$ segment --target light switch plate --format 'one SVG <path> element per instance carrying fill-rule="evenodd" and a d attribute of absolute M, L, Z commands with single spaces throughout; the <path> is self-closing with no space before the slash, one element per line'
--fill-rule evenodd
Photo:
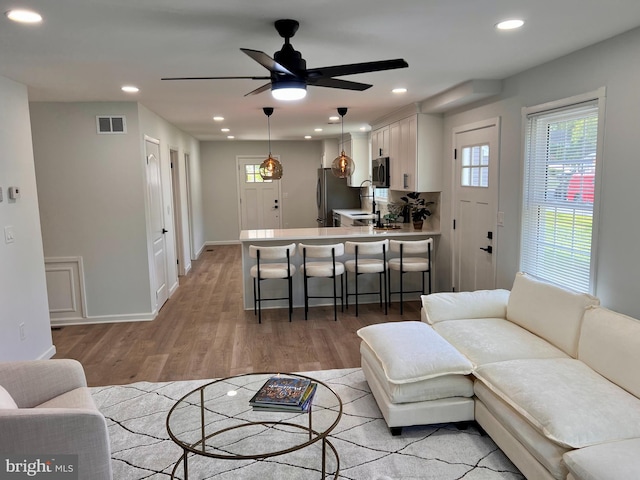
<path fill-rule="evenodd" d="M 12 226 L 5 226 L 4 229 L 5 239 L 5 243 L 8 244 L 13 243 L 15 240 L 15 236 L 14 227 Z"/>

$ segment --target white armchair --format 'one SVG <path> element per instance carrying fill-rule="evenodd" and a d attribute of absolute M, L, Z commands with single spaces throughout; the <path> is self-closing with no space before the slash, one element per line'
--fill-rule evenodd
<path fill-rule="evenodd" d="M 97 408 L 88 389 L 83 368 L 76 360 L 50 360 L 22 361 L 0 363 L 0 383 L 18 407 L 0 408 L 0 452 L 7 454 L 69 454 L 78 455 L 78 479 L 83 480 L 111 480 L 112 476 L 109 440 L 105 418 Z"/>

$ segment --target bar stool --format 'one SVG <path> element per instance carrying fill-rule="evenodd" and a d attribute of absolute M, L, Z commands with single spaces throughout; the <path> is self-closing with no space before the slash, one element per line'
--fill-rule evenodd
<path fill-rule="evenodd" d="M 390 252 L 399 252 L 400 257 L 392 258 L 388 261 L 389 275 L 389 301 L 391 304 L 391 295 L 396 294 L 400 295 L 400 311 L 403 315 L 403 301 L 404 293 L 420 293 L 425 294 L 425 273 L 429 273 L 429 288 L 428 293 L 432 292 L 431 257 L 431 253 L 434 239 L 430 238 L 426 240 L 410 241 L 390 240 Z M 404 274 L 412 272 L 422 272 L 422 290 L 404 291 L 403 278 Z M 396 291 L 391 291 L 391 271 L 396 271 L 400 272 L 399 281 L 400 290 Z M 414 255 L 426 254 L 427 258 Z"/>
<path fill-rule="evenodd" d="M 344 256 L 344 246 L 342 243 L 338 244 L 324 245 L 309 245 L 300 243 L 298 246 L 299 250 L 303 257 L 303 263 L 300 269 L 304 277 L 305 321 L 308 317 L 309 301 L 310 298 L 333 298 L 334 304 L 334 320 L 337 321 L 337 298 L 341 299 L 341 311 L 344 311 L 343 290 L 344 292 L 343 280 L 343 276 L 345 269 L 344 264 L 336 261 L 336 257 Z M 329 278 L 333 279 L 333 296 L 311 296 L 308 292 L 308 279 L 312 277 L 325 278 Z M 307 258 L 313 258 L 332 259 L 329 261 L 317 261 L 307 262 Z M 337 287 L 336 280 L 339 275 L 340 279 L 340 295 L 337 295 Z"/>
<path fill-rule="evenodd" d="M 291 322 L 293 306 L 292 301 L 292 277 L 295 273 L 296 267 L 291 264 L 291 259 L 295 254 L 295 243 L 283 246 L 261 246 L 249 245 L 249 256 L 256 259 L 256 264 L 250 268 L 250 274 L 253 278 L 254 300 L 254 314 L 258 313 L 259 323 L 261 323 L 261 303 L 265 301 L 289 299 L 289 322 Z M 272 279 L 283 279 L 288 281 L 288 296 L 276 298 L 262 298 L 260 282 Z M 281 260 L 286 258 L 286 263 L 278 262 L 273 262 L 269 263 L 263 261 Z"/>
<path fill-rule="evenodd" d="M 349 301 L 349 291 L 348 272 L 355 273 L 355 283 L 356 311 L 356 316 L 358 316 L 358 296 L 368 294 L 379 293 L 380 297 L 380 307 L 384 300 L 385 316 L 387 313 L 387 268 L 386 253 L 390 242 L 386 239 L 381 241 L 367 242 L 355 242 L 349 241 L 345 242 L 345 250 L 347 254 L 351 254 L 356 257 L 352 260 L 345 261 L 346 277 L 346 303 L 348 309 Z M 378 292 L 359 292 L 358 285 L 358 277 L 363 274 L 370 274 L 373 273 L 378 273 L 380 285 Z M 372 258 L 370 257 L 382 255 L 382 258 Z M 384 285 L 384 295 L 383 292 L 383 283 Z"/>

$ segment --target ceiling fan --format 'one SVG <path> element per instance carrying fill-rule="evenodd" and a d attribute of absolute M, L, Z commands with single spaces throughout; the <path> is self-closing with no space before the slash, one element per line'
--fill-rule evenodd
<path fill-rule="evenodd" d="M 361 91 L 368 89 L 373 85 L 333 78 L 348 75 L 409 67 L 404 59 L 397 59 L 331 66 L 319 68 L 306 69 L 306 62 L 299 51 L 295 50 L 289 41 L 295 34 L 299 26 L 299 21 L 288 19 L 281 19 L 274 22 L 276 29 L 285 42 L 280 51 L 276 52 L 273 58 L 261 51 L 242 48 L 240 50 L 271 72 L 269 76 L 239 76 L 217 77 L 182 77 L 162 78 L 162 80 L 198 80 L 221 79 L 237 79 L 270 80 L 267 84 L 263 85 L 248 93 L 245 96 L 258 94 L 270 89 L 274 98 L 282 100 L 294 100 L 302 98 L 306 95 L 306 85 Z"/>

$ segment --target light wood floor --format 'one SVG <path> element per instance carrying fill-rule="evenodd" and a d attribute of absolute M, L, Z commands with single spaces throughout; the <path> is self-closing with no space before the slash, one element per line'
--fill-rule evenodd
<path fill-rule="evenodd" d="M 294 309 L 293 321 L 289 323 L 286 309 L 263 309 L 263 323 L 259 325 L 253 311 L 243 311 L 241 267 L 241 249 L 239 245 L 209 247 L 193 265 L 188 275 L 180 278 L 180 286 L 153 321 L 61 327 L 53 329 L 53 341 L 58 353 L 53 358 L 73 358 L 82 362 L 90 386 L 124 384 L 139 381 L 163 381 L 216 378 L 255 371 L 273 371 L 288 372 L 360 367 L 358 329 L 366 325 L 391 321 L 419 320 L 419 300 L 405 302 L 404 315 L 400 315 L 397 300 L 390 308 L 388 316 L 377 304 L 361 306 L 358 318 L 353 307 L 338 315 L 338 321 L 333 321 L 333 307 L 311 307 L 307 322 L 302 308 Z"/>

